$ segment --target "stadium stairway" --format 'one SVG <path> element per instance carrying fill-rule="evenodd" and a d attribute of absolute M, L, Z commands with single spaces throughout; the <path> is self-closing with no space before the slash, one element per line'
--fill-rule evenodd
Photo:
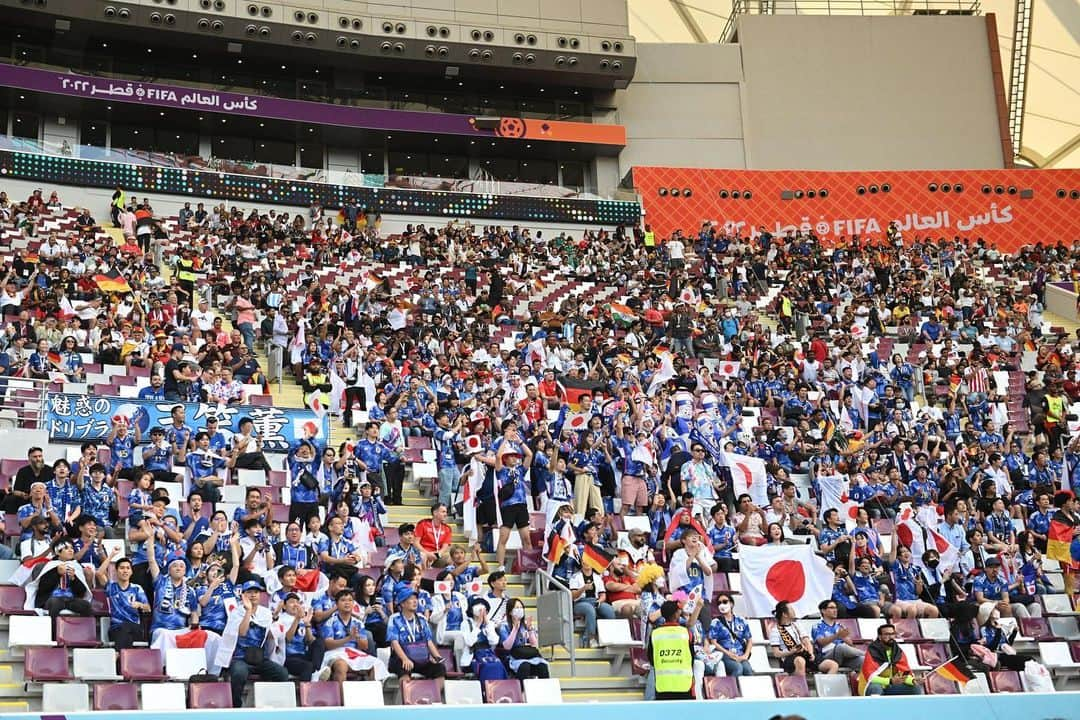
<path fill-rule="evenodd" d="M 629 660 L 623 659 L 619 667 L 612 664 L 620 656 L 603 648 L 576 649 L 574 668 L 571 664 L 569 651 L 564 647 L 542 649 L 550 661 L 551 676 L 560 679 L 563 699 L 568 702 L 612 702 L 642 700 L 643 694 L 641 678 L 630 674 Z M 407 473 L 402 499 L 403 505 L 390 507 L 386 526 L 393 527 L 406 522 L 415 523 L 430 516 L 431 496 L 422 492 L 410 468 Z M 275 406 L 295 408 L 303 407 L 302 390 L 291 374 L 285 370 L 281 383 L 272 383 L 270 387 Z M 529 614 L 535 619 L 537 598 L 534 594 L 533 577 L 508 574 L 508 592 L 513 596 L 522 598 Z M 347 428 L 339 419 L 332 418 L 330 443 L 335 449 L 345 442 L 356 439 L 361 434 L 359 430 Z M 259 345 L 256 349 L 260 364 L 264 369 L 269 367 L 265 345 Z M 467 540 L 459 524 L 454 530 L 453 543 L 467 544 Z M 491 568 L 495 567 L 495 553 L 485 553 L 484 558 Z M 0 698 L 4 697 L 2 668 L 0 668 Z M 579 621 L 574 639 L 580 639 L 581 625 Z M 512 565 L 512 551 L 507 558 L 507 566 Z M 6 709 L 0 704 L 0 712 Z"/>

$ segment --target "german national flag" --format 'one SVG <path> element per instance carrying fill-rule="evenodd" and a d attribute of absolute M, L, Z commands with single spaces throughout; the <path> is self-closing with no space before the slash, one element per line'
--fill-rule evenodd
<path fill-rule="evenodd" d="M 49 351 L 47 354 L 47 358 L 53 365 L 58 367 L 61 365 L 62 359 L 60 353 L 55 351 Z"/>
<path fill-rule="evenodd" d="M 1056 513 L 1050 524 L 1047 534 L 1047 548 L 1046 557 L 1066 563 L 1072 563 L 1070 547 L 1073 537 L 1073 526 L 1067 521 L 1062 513 Z"/>
<path fill-rule="evenodd" d="M 590 544 L 586 544 L 582 552 L 582 563 L 588 566 L 598 573 L 603 573 L 610 564 L 614 556 L 606 552 L 597 546 Z"/>
<path fill-rule="evenodd" d="M 569 547 L 569 542 L 560 534 L 552 531 L 549 538 L 549 546 L 548 551 L 545 557 L 549 561 L 558 564 Z"/>
<path fill-rule="evenodd" d="M 103 292 L 110 293 L 124 293 L 131 292 L 130 286 L 121 274 L 115 268 L 106 273 L 95 275 L 94 280 L 97 285 Z"/>
<path fill-rule="evenodd" d="M 955 656 L 936 668 L 933 671 L 948 679 L 959 683 L 962 685 L 974 679 L 974 674 L 963 661 L 958 662 L 958 656 Z"/>

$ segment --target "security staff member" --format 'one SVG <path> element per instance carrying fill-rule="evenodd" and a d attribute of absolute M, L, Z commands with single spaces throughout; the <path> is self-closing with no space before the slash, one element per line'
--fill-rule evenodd
<path fill-rule="evenodd" d="M 652 661 L 655 679 L 655 699 L 660 700 L 693 699 L 693 655 L 691 634 L 687 628 L 679 624 L 681 611 L 677 602 L 665 601 L 660 608 L 664 623 L 653 630 L 650 637 Z"/>

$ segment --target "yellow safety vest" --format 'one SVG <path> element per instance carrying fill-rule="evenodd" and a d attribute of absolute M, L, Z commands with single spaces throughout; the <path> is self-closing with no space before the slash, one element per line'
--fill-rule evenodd
<path fill-rule="evenodd" d="M 113 207 L 122 208 L 126 205 L 126 194 L 122 190 L 116 200 L 112 202 Z"/>
<path fill-rule="evenodd" d="M 1047 395 L 1045 397 L 1048 409 L 1046 418 L 1047 422 L 1059 424 L 1061 423 L 1065 413 L 1064 398 Z"/>
<path fill-rule="evenodd" d="M 196 279 L 196 275 L 194 271 L 194 263 L 190 260 L 179 260 L 178 265 L 177 278 L 180 280 L 194 282 Z"/>
<path fill-rule="evenodd" d="M 654 629 L 651 635 L 652 653 L 655 678 L 655 690 L 659 693 L 680 693 L 689 691 L 693 684 L 693 660 L 687 628 L 676 625 L 664 625 Z"/>
<path fill-rule="evenodd" d="M 655 232 L 649 231 L 644 233 L 644 243 L 646 247 L 655 247 Z"/>

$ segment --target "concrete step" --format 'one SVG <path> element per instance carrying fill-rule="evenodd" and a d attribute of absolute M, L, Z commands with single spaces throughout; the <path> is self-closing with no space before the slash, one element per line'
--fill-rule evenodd
<path fill-rule="evenodd" d="M 628 702 L 638 702 L 644 699 L 644 689 L 607 690 L 599 691 L 588 690 L 568 689 L 564 685 L 562 691 L 563 702 L 570 703 Z"/>
<path fill-rule="evenodd" d="M 640 686 L 640 678 L 631 675 L 626 677 L 604 676 L 600 677 L 586 676 L 560 677 L 560 681 L 564 692 L 567 690 L 600 691 L 636 689 Z"/>
<path fill-rule="evenodd" d="M 588 660 L 578 659 L 572 669 L 570 659 L 550 661 L 549 668 L 552 676 L 562 678 L 574 678 L 581 677 L 598 678 L 611 677 L 611 663 L 607 660 Z"/>
<path fill-rule="evenodd" d="M 6 700 L 0 701 L 0 715 L 11 713 L 23 713 L 30 712 L 33 704 L 35 709 L 40 709 L 40 703 L 32 703 L 27 699 L 21 700 Z"/>
<path fill-rule="evenodd" d="M 27 694 L 24 684 L 20 682 L 16 683 L 8 682 L 0 682 L 0 698 L 24 698 Z M 0 703 L 0 713 L 2 713 L 2 707 L 3 703 Z"/>

